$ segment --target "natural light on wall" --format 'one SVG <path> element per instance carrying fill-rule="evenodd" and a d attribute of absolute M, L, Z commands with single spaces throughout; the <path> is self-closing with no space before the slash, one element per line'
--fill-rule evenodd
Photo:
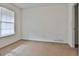
<path fill-rule="evenodd" d="M 15 15 L 13 11 L 3 7 L 0 7 L 0 37 L 3 37 L 15 34 L 15 30 L 14 26 L 15 22 L 15 16 L 14 18 Z"/>

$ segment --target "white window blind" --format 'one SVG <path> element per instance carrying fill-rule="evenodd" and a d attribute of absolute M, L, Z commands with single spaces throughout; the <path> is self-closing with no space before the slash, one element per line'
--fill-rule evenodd
<path fill-rule="evenodd" d="M 14 23 L 15 19 L 14 16 L 15 16 L 14 12 L 10 10 L 3 7 L 0 7 L 0 37 L 8 36 L 14 34 L 15 34 L 14 25 L 15 21 Z"/>

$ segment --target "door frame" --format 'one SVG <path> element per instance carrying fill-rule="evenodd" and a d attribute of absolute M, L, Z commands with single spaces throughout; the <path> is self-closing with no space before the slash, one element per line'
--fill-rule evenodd
<path fill-rule="evenodd" d="M 75 48 L 78 48 L 78 4 L 77 2 L 74 6 L 74 35 L 75 33 L 74 38 L 74 44 Z"/>

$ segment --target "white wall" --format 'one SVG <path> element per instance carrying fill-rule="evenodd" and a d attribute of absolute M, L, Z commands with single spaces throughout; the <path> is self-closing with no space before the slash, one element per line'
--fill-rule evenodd
<path fill-rule="evenodd" d="M 68 36 L 68 44 L 72 47 L 74 47 L 74 43 L 75 45 L 74 40 L 75 42 L 74 35 L 74 20 L 75 22 L 74 15 L 74 5 L 76 4 L 70 3 L 72 4 L 68 4 L 68 16 L 69 14 L 68 19 L 69 17 L 68 26 L 68 30 L 69 28 L 68 33 L 69 33 Z"/>
<path fill-rule="evenodd" d="M 16 34 L 12 36 L 1 38 L 0 39 L 0 48 L 12 43 L 20 39 L 20 27 L 21 23 L 20 25 L 21 15 L 21 10 L 13 5 L 12 4 L 8 4 L 4 3 L 5 4 L 0 3 L 0 6 L 2 6 L 10 9 L 15 11 L 16 15 Z"/>
<path fill-rule="evenodd" d="M 68 5 L 66 4 L 53 4 L 50 6 L 43 6 L 27 9 L 23 9 L 23 17 L 22 21 L 23 19 L 22 24 L 22 39 L 31 40 L 45 41 L 54 42 L 67 43 L 68 35 L 68 29 L 69 31 L 68 26 Z"/>

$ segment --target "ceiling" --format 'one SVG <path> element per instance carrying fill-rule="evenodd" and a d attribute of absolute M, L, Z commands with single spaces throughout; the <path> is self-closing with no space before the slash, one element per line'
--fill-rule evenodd
<path fill-rule="evenodd" d="M 32 7 L 39 7 L 39 6 L 57 5 L 57 4 L 61 5 L 61 3 L 14 3 L 14 5 L 16 5 L 17 7 L 19 7 L 19 8 L 32 8 Z M 63 4 L 63 3 L 62 4 Z"/>

